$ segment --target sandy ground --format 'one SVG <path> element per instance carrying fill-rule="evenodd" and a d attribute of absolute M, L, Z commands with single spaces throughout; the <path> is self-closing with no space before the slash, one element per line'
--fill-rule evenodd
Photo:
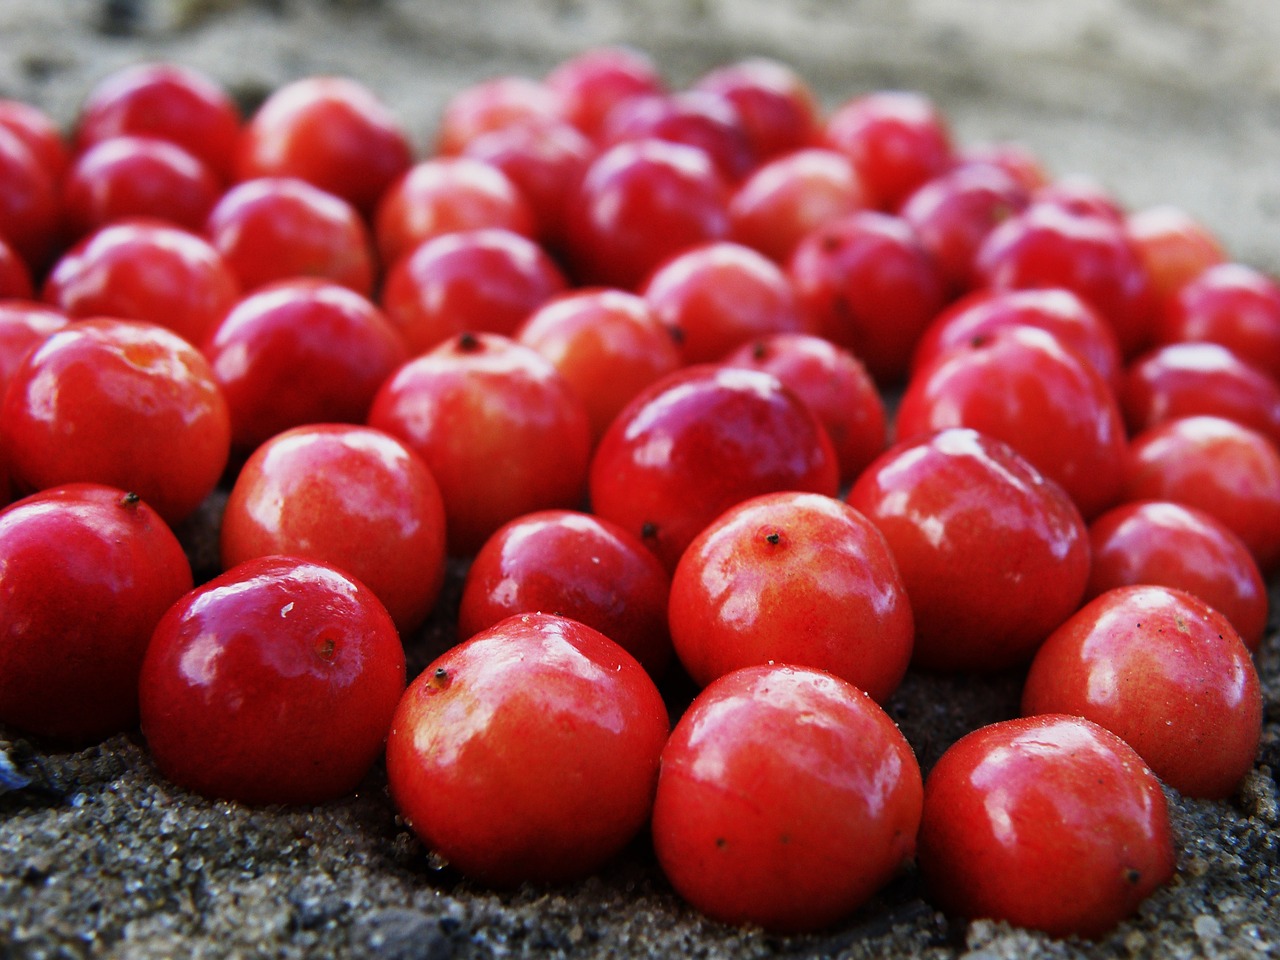
<path fill-rule="evenodd" d="M 505 71 L 539 75 L 561 58 L 593 43 L 628 42 L 651 51 L 676 85 L 737 57 L 764 53 L 790 62 L 814 83 L 828 106 L 867 88 L 911 87 L 926 91 L 946 109 L 961 141 L 1017 138 L 1038 152 L 1056 173 L 1090 173 L 1134 207 L 1174 201 L 1213 228 L 1237 259 L 1280 273 L 1280 5 L 1268 0 L 810 0 L 471 0 L 467 3 L 351 0 L 4 0 L 0 7 L 0 94 L 39 103 L 65 124 L 94 80 L 126 62 L 165 57 L 192 64 L 217 77 L 248 103 L 296 75 L 323 72 L 357 76 L 386 98 L 424 148 L 444 98 L 468 82 Z M 1170 797 L 1179 843 L 1177 877 L 1128 922 L 1098 944 L 1061 941 L 987 922 L 949 922 L 921 899 L 915 875 L 905 876 L 843 925 L 817 937 L 779 938 L 709 923 L 681 904 L 662 880 L 643 837 L 602 875 L 569 887 L 498 893 L 475 887 L 432 861 L 395 818 L 378 770 L 353 798 L 310 810 L 256 810 L 194 798 L 158 779 L 137 737 L 122 736 L 75 753 L 51 751 L 0 732 L 0 745 L 33 786 L 0 796 L 0 957 L 351 957 L 416 958 L 529 956 L 711 957 L 1252 957 L 1280 955 L 1280 817 L 1273 771 L 1280 768 L 1280 643 L 1273 629 L 1258 659 L 1267 695 L 1267 722 L 1258 763 L 1236 797 L 1221 804 Z M 980 681 L 911 676 L 891 707 L 926 767 L 964 730 L 1016 712 L 1018 676 Z M 453 637 L 448 598 L 430 629 L 409 644 L 411 663 L 419 667 Z M 206 547 L 217 502 L 188 535 L 197 554 Z"/>

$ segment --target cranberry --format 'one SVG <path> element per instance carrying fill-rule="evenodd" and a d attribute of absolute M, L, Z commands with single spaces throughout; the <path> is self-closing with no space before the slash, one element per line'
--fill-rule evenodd
<path fill-rule="evenodd" d="M 444 581 L 445 517 L 440 491 L 424 462 L 401 442 L 381 431 L 358 425 L 316 424 L 284 430 L 258 447 L 239 472 L 223 513 L 220 547 L 222 566 L 228 569 L 253 558 L 272 555 L 288 555 L 327 563 L 346 571 L 375 592 L 404 636 L 420 625 L 431 611 Z"/>
<path fill-rule="evenodd" d="M 761 665 L 728 673 L 702 691 L 679 721 L 664 750 L 653 815 L 653 840 L 659 863 L 678 893 L 702 912 L 721 922 L 759 925 L 773 932 L 818 930 L 851 914 L 891 879 L 913 855 L 922 802 L 921 773 L 910 747 L 888 716 L 862 691 L 822 671 L 781 665 Z"/>
<path fill-rule="evenodd" d="M 863 209 L 867 206 L 864 191 L 851 161 L 835 150 L 808 148 L 782 155 L 758 167 L 734 192 L 729 203 L 732 239 L 759 251 L 779 263 L 786 263 L 803 237 L 828 222 Z"/>
<path fill-rule="evenodd" d="M 167 608 L 192 587 L 191 568 L 176 537 L 155 512 L 135 494 L 99 484 L 81 483 L 55 487 L 22 500 L 0 513 L 0 598 L 0 719 L 30 733 L 79 744 L 132 728 L 138 720 L 138 673 L 153 630 Z"/>
<path fill-rule="evenodd" d="M 611 521 L 576 511 L 548 510 L 526 514 L 507 523 L 483 544 L 467 571 L 458 613 L 458 636 L 470 637 L 512 615 L 542 611 L 576 620 L 599 631 L 627 651 L 655 678 L 661 677 L 673 653 L 667 623 L 669 576 L 659 561 L 639 540 Z"/>
<path fill-rule="evenodd" d="M 1194 595 L 1162 586 L 1136 585 L 1116 588 L 1094 599 L 1054 632 L 1038 652 L 1027 677 L 1022 703 L 1024 714 L 1065 713 L 1089 719 L 1112 731 L 1130 745 L 1165 783 L 1190 797 L 1227 798 L 1254 763 L 1261 731 L 1262 699 L 1258 676 L 1247 648 L 1226 618 Z"/>
<path fill-rule="evenodd" d="M 585 487 L 590 450 L 590 429 L 582 404 L 551 363 L 535 351 L 496 334 L 462 334 L 405 364 L 388 378 L 375 397 L 368 424 L 396 435 L 423 458 L 440 487 L 447 516 L 449 552 L 454 555 L 471 556 L 503 523 L 538 509 L 578 507 Z"/>
<path fill-rule="evenodd" d="M 796 71 L 780 61 L 757 57 L 744 60 L 711 70 L 695 82 L 694 89 L 711 93 L 721 97 L 733 107 L 758 162 L 818 144 L 821 134 L 820 108 L 814 93 Z"/>
<path fill-rule="evenodd" d="M 1119 586 L 1150 584 L 1176 588 L 1194 594 L 1227 617 L 1252 653 L 1258 650 L 1268 622 L 1268 598 L 1266 586 L 1254 560 L 1243 541 L 1213 516 L 1192 507 L 1167 501 L 1149 500 L 1123 504 L 1096 518 L 1089 528 L 1092 560 L 1085 596 L 1088 600 Z"/>
<path fill-rule="evenodd" d="M 403 652 L 391 618 L 370 590 L 327 564 L 275 555 L 243 563 L 176 601 L 156 627 L 141 668 L 139 691 L 142 733 L 162 775 L 197 793 L 254 804 L 316 804 L 354 791 L 380 753 L 406 676 Z"/>
<path fill-rule="evenodd" d="M 58 310 L 34 302 L 4 299 L 0 304 L 0 398 L 2 398 L 7 384 L 26 354 L 43 342 L 50 335 L 66 326 L 69 322 L 68 318 Z"/>
<path fill-rule="evenodd" d="M 202 231 L 208 213 L 218 199 L 221 187 L 217 178 L 204 163 L 174 143 L 148 137 L 122 136 L 104 139 L 77 156 L 62 186 L 63 223 L 69 237 L 75 240 L 110 222 L 131 217 L 148 217 L 169 222 L 192 231 Z"/>
<path fill-rule="evenodd" d="M 1155 777 L 1126 742 L 1087 720 L 1055 714 L 997 723 L 971 732 L 945 753 L 926 780 L 919 843 L 920 868 L 933 901 L 948 912 L 968 918 L 991 918 L 1044 931 L 1052 936 L 1101 937 L 1134 912 L 1147 896 L 1172 878 L 1175 866 L 1172 830 L 1165 798 Z"/>
<path fill-rule="evenodd" d="M 1124 223 L 1126 231 L 1151 279 L 1154 292 L 1160 304 L 1165 304 L 1184 286 L 1206 270 L 1225 261 L 1226 254 L 1218 240 L 1205 225 L 1180 208 L 1172 205 L 1158 205 L 1129 214 Z"/>
<path fill-rule="evenodd" d="M 637 395 L 608 428 L 592 459 L 589 480 L 590 497 L 595 512 L 641 538 L 671 570 L 695 536 L 726 509 L 754 495 L 783 490 L 807 491 L 835 495 L 839 474 L 831 442 L 814 414 L 774 377 L 757 371 L 697 364 L 664 377 Z"/>
<path fill-rule="evenodd" d="M 580 282 L 634 288 L 641 284 L 653 269 L 666 259 L 697 243 L 722 239 L 728 234 L 728 188 L 705 153 L 695 147 L 658 140 L 639 140 L 619 144 L 601 153 L 588 168 L 576 194 L 571 198 L 567 222 L 566 251 L 571 270 Z"/>
<path fill-rule="evenodd" d="M 532 347 L 549 359 L 583 402 L 590 421 L 594 446 L 617 414 L 641 390 L 682 365 L 682 357 L 671 330 L 660 323 L 647 302 L 637 295 L 614 289 L 590 289 L 570 291 L 549 301 L 529 316 L 514 335 L 520 343 Z"/>
<path fill-rule="evenodd" d="M 483 161 L 460 157 L 439 157 L 414 165 L 390 186 L 381 198 L 376 211 L 375 228 L 378 250 L 383 262 L 390 264 L 425 240 L 444 234 L 490 227 L 501 228 L 526 236 L 532 236 L 534 223 L 531 209 L 516 187 L 504 173 Z"/>
<path fill-rule="evenodd" d="M 954 161 L 950 133 L 944 118 L 928 97 L 913 91 L 882 91 L 858 96 L 842 104 L 827 120 L 825 130 L 826 143 L 850 157 L 874 207 L 885 211 L 896 211 L 912 192 L 950 167 Z"/>
<path fill-rule="evenodd" d="M 703 686 L 738 668 L 767 663 L 783 663 L 820 669 L 842 678 L 883 704 L 901 682 L 911 656 L 914 621 L 901 575 L 883 535 L 859 512 L 835 499 L 818 494 L 781 492 L 753 497 L 726 511 L 704 528 L 683 553 L 672 577 L 669 613 L 672 640 L 679 659 L 694 681 Z"/>
<path fill-rule="evenodd" d="M 942 275 L 910 225 L 898 217 L 866 210 L 828 223 L 806 236 L 794 250 L 787 269 L 805 310 L 820 334 L 855 353 L 881 385 L 893 384 L 904 376 L 918 339 L 946 303 Z"/>
<path fill-rule="evenodd" d="M 229 407 L 233 444 L 246 453 L 282 430 L 303 424 L 328 422 L 363 423 L 381 383 L 409 357 L 403 340 L 381 311 L 365 298 L 346 287 L 320 280 L 300 279 L 270 285 L 238 301 L 211 335 L 202 348 Z"/>
<path fill-rule="evenodd" d="M 369 214 L 387 187 L 411 165 L 411 148 L 397 120 L 370 89 L 348 78 L 314 76 L 297 80 L 275 90 L 260 106 L 243 131 L 236 159 L 236 179 L 289 176 L 300 178 L 353 204 L 361 213 Z"/>
<path fill-rule="evenodd" d="M 541 125 L 559 120 L 564 116 L 564 106 L 558 93 L 546 85 L 522 76 L 506 75 L 491 78 L 468 87 L 450 97 L 445 106 L 437 128 L 435 143 L 437 154 L 451 156 L 463 152 L 472 141 L 488 133 L 523 124 Z"/>
<path fill-rule="evenodd" d="M 752 338 L 778 333 L 807 332 L 808 321 L 789 279 L 775 263 L 748 247 L 725 241 L 720 241 L 689 248 L 661 265 L 646 282 L 642 293 L 659 322 L 671 330 L 685 364 L 717 361 Z"/>
<path fill-rule="evenodd" d="M 228 189 L 211 211 L 204 227 L 209 242 L 220 253 L 246 293 L 276 281 L 307 277 L 330 280 L 370 297 L 374 284 L 375 262 L 369 229 L 355 208 L 345 200 L 295 177 L 266 177 L 246 181 Z"/>
<path fill-rule="evenodd" d="M 1063 486 L 1087 520 L 1119 500 L 1124 480 L 1125 432 L 1118 404 L 1103 378 L 1048 332 L 1032 327 L 1016 325 L 996 329 L 942 353 L 915 373 L 902 398 L 896 421 L 898 439 L 907 439 L 948 427 L 969 426 L 1006 442 L 1050 478 Z"/>
<path fill-rule="evenodd" d="M 439 235 L 424 242 L 396 263 L 388 273 L 381 295 L 382 306 L 409 346 L 411 355 L 418 355 L 466 331 L 483 331 L 510 336 L 536 308 L 564 290 L 567 282 L 551 258 L 530 239 L 499 227 Z"/>
<path fill-rule="evenodd" d="M 17 254 L 32 272 L 43 271 L 54 252 L 60 224 L 61 206 L 55 182 L 23 140 L 0 125 L 0 238 Z"/>
<path fill-rule="evenodd" d="M 599 138 L 606 118 L 614 106 L 634 96 L 660 93 L 666 88 L 657 67 L 648 55 L 632 47 L 608 46 L 588 50 L 562 62 L 546 75 L 545 84 L 559 96 L 564 116 L 588 136 Z"/>
<path fill-rule="evenodd" d="M 702 150 L 710 159 L 719 175 L 730 185 L 740 180 L 756 165 L 756 158 L 746 134 L 739 124 L 738 114 L 728 102 L 711 94 L 695 90 L 672 94 L 650 94 L 631 97 L 612 108 L 607 116 L 600 138 L 604 146 L 645 139 L 655 139 L 692 146 Z"/>
<path fill-rule="evenodd" d="M 61 131 L 48 114 L 39 108 L 18 100 L 0 98 L 0 128 L 4 128 L 21 140 L 36 159 L 39 165 L 56 184 L 61 181 L 70 163 L 70 151 Z"/>
<path fill-rule="evenodd" d="M 174 142 L 207 165 L 224 182 L 232 179 L 232 167 L 240 126 L 239 112 L 226 92 L 209 77 L 193 69 L 170 63 L 151 63 L 121 68 L 102 79 L 89 93 L 80 108 L 74 131 L 76 152 L 82 152 L 102 140 L 123 135 L 147 136 Z"/>
<path fill-rule="evenodd" d="M 929 669 L 983 671 L 1006 669 L 1029 660 L 1041 642 L 1079 606 L 1089 574 L 1089 546 L 1084 521 L 1066 494 L 1005 443 L 970 429 L 953 428 L 896 445 L 871 464 L 856 481 L 847 496 L 848 503 L 868 518 L 885 537 L 903 578 L 915 620 L 914 663 Z"/>
<path fill-rule="evenodd" d="M 660 753 L 670 728 L 662 698 L 644 669 L 618 645 L 582 622 L 532 612 L 507 618 L 439 657 L 409 686 L 396 710 L 387 744 L 387 775 L 393 801 L 408 825 L 431 849 L 466 875 L 496 886 L 563 881 L 586 876 L 617 854 L 646 823 L 651 809 Z"/>

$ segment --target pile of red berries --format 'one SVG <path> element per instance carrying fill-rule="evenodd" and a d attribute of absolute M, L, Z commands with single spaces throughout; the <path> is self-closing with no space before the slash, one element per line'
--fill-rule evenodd
<path fill-rule="evenodd" d="M 1173 873 L 1173 841 L 1160 782 L 1193 797 L 1229 797 L 1256 759 L 1263 701 L 1253 659 L 1268 622 L 1265 579 L 1280 563 L 1280 288 L 1261 272 L 1231 262 L 1206 228 L 1173 207 L 1130 212 L 1092 181 L 1050 178 L 1035 157 L 1014 145 L 958 146 L 930 100 L 905 91 L 859 94 L 825 115 L 801 77 L 777 61 L 740 61 L 673 92 L 643 54 L 602 48 L 565 61 L 542 80 L 505 76 L 459 92 L 445 108 L 432 156 L 416 161 L 403 128 L 367 88 L 350 79 L 308 77 L 277 90 L 246 120 L 211 80 L 174 65 L 137 66 L 106 78 L 88 95 L 68 139 L 32 106 L 0 101 L 0 474 L 8 507 L 0 516 L 0 723 L 55 742 L 84 743 L 139 726 L 162 774 L 207 795 L 257 803 L 315 803 L 352 791 L 383 753 L 395 809 L 431 849 L 480 883 L 554 882 L 590 874 L 650 824 L 657 859 L 677 892 L 711 917 L 783 931 L 817 929 L 847 916 L 915 857 L 935 904 L 959 917 L 999 917 L 1058 935 L 1105 933 Z M 912 749 L 882 708 L 909 669 L 979 673 L 1027 668 L 1022 717 L 971 732 L 923 778 Z M 453 646 L 407 685 L 404 648 L 437 606 L 448 556 L 469 559 Z M 220 526 L 222 574 L 199 586 L 174 530 L 222 486 L 230 489 Z M 673 670 L 703 689 L 674 723 L 657 681 Z"/>

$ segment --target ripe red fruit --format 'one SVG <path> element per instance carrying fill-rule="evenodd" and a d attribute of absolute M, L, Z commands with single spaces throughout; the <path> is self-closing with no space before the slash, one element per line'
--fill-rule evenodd
<path fill-rule="evenodd" d="M 665 85 L 653 60 L 644 52 L 626 46 L 606 46 L 587 50 L 562 62 L 548 73 L 544 82 L 559 98 L 563 115 L 588 136 L 598 139 L 608 114 L 614 106 L 634 96 L 663 92 Z"/>
<path fill-rule="evenodd" d="M 1178 207 L 1167 205 L 1158 205 L 1129 214 L 1125 220 L 1125 230 L 1151 278 L 1153 290 L 1158 302 L 1163 306 L 1187 284 L 1208 269 L 1225 261 L 1225 252 L 1217 239 L 1206 226 Z"/>
<path fill-rule="evenodd" d="M 606 147 L 625 142 L 654 139 L 696 147 L 705 153 L 726 183 L 732 184 L 742 179 L 756 164 L 756 158 L 735 109 L 723 99 L 702 91 L 690 90 L 672 94 L 660 93 L 634 96 L 614 106 L 607 116 L 600 137 L 601 143 Z"/>
<path fill-rule="evenodd" d="M 206 164 L 225 182 L 232 179 L 232 164 L 240 127 L 240 115 L 228 94 L 210 78 L 191 68 L 169 63 L 151 63 L 122 68 L 108 75 L 91 90 L 80 108 L 74 131 L 76 153 L 80 153 L 102 140 L 123 135 L 146 136 L 173 142 Z"/>
<path fill-rule="evenodd" d="M 1055 336 L 1064 346 L 1072 350 L 1113 389 L 1118 389 L 1122 373 L 1122 361 L 1114 333 L 1098 313 L 1076 294 L 1063 288 L 1050 287 L 1021 290 L 978 290 L 955 302 L 940 314 L 922 336 L 913 355 L 912 370 L 918 370 L 946 350 L 962 345 L 999 328 L 1018 324 L 1040 328 Z"/>
<path fill-rule="evenodd" d="M 945 304 L 945 292 L 938 266 L 921 245 L 912 227 L 899 217 L 867 211 L 826 223 L 805 237 L 795 248 L 787 268 L 804 310 L 818 333 L 854 352 L 881 385 L 894 384 L 906 374 L 917 341 Z"/>
<path fill-rule="evenodd" d="M 852 486 L 846 500 L 876 525 L 887 541 L 902 576 L 915 619 L 914 662 L 923 668 L 948 670 L 1000 670 L 1027 661 L 1042 641 L 1079 606 L 1089 572 L 1090 561 L 1085 523 L 1066 494 L 1005 443 L 972 430 L 953 428 L 898 444 L 872 463 Z"/>
<path fill-rule="evenodd" d="M 865 208 L 867 204 L 864 191 L 851 161 L 836 151 L 813 147 L 787 153 L 761 165 L 737 187 L 730 199 L 728 210 L 731 223 L 731 239 L 757 250 L 779 263 L 786 263 L 797 245 L 804 237 L 824 224 Z"/>
<path fill-rule="evenodd" d="M 800 333 L 779 333 L 747 343 L 723 359 L 725 365 L 755 369 L 775 376 L 813 411 L 830 437 L 838 462 L 841 481 L 852 481 L 886 446 L 886 415 L 885 406 L 869 373 L 851 352 L 815 335 Z"/>
<path fill-rule="evenodd" d="M 37 159 L 38 164 L 56 183 L 61 181 L 70 163 L 70 151 L 61 131 L 49 115 L 33 105 L 15 99 L 0 99 L 0 126 L 19 138 Z"/>
<path fill-rule="evenodd" d="M 463 157 L 438 157 L 416 164 L 389 186 L 378 203 L 374 220 L 377 245 L 382 262 L 389 265 L 425 240 L 448 233 L 487 228 L 501 228 L 526 236 L 533 235 L 534 223 L 532 210 L 513 182 L 499 169 L 480 160 Z"/>
<path fill-rule="evenodd" d="M 911 91 L 882 91 L 858 96 L 838 107 L 826 122 L 825 137 L 828 144 L 850 157 L 874 207 L 893 213 L 918 188 L 950 167 L 954 161 L 950 135 L 945 119 L 932 102 L 922 94 Z"/>
<path fill-rule="evenodd" d="M 0 721 L 33 734 L 70 742 L 87 742 L 132 728 L 138 720 L 138 673 L 154 628 L 168 607 L 192 587 L 191 568 L 176 537 L 151 508 L 133 493 L 87 482 L 56 487 L 19 501 L 0 514 Z"/>
<path fill-rule="evenodd" d="M 2 399 L 9 380 L 27 353 L 44 341 L 50 335 L 66 326 L 70 322 L 61 312 L 38 303 L 19 300 L 0 300 L 0 397 Z"/>
<path fill-rule="evenodd" d="M 1124 504 L 1098 517 L 1089 527 L 1092 560 L 1085 598 L 1090 599 L 1116 587 L 1141 584 L 1159 585 L 1180 589 L 1199 597 L 1228 618 L 1252 653 L 1258 650 L 1267 625 L 1268 599 L 1266 585 L 1246 545 L 1222 523 L 1199 509 L 1166 501 L 1150 500 Z"/>
<path fill-rule="evenodd" d="M 1219 799 L 1229 796 L 1254 762 L 1261 732 L 1262 698 L 1259 679 L 1247 648 L 1224 615 L 1185 591 L 1150 585 L 1136 585 L 1113 589 L 1091 601 L 1054 632 L 1037 653 L 1027 677 L 1022 700 L 1023 714 L 1065 713 L 1093 720 L 1129 743 L 1163 782 L 1189 796 Z"/>
<path fill-rule="evenodd" d="M 237 180 L 274 176 L 298 177 L 353 204 L 361 213 L 370 214 L 385 189 L 412 164 L 411 147 L 397 120 L 375 94 L 359 82 L 343 77 L 312 76 L 297 80 L 275 90 L 260 106 L 241 134 L 235 166 Z"/>
<path fill-rule="evenodd" d="M 824 670 L 849 682 L 883 704 L 901 682 L 912 653 L 913 621 L 905 587 L 888 544 L 869 520 L 842 502 L 819 494 L 781 492 L 750 498 L 720 515 L 696 537 L 682 555 L 672 578 L 669 612 L 672 641 L 680 661 L 694 681 L 702 687 L 737 668 L 768 663 L 782 663 Z"/>
<path fill-rule="evenodd" d="M 58 235 L 61 206 L 55 181 L 22 139 L 5 128 L 0 126 L 0 236 L 34 273 L 43 270 L 54 251 Z"/>
<path fill-rule="evenodd" d="M 640 393 L 617 417 L 598 445 L 590 466 L 589 489 L 594 511 L 638 536 L 671 570 L 694 537 L 724 510 L 754 495 L 782 490 L 808 491 L 834 496 L 839 474 L 831 442 L 814 414 L 774 377 L 757 371 L 697 364 L 674 372 Z"/>
<path fill-rule="evenodd" d="M 1263 434 L 1220 417 L 1194 416 L 1167 421 L 1134 437 L 1126 458 L 1123 500 L 1169 500 L 1202 509 L 1223 523 L 1246 544 L 1265 577 L 1280 565 L 1280 454 Z"/>
<path fill-rule="evenodd" d="M 426 845 L 467 876 L 498 887 L 526 882 L 560 882 L 585 876 L 616 855 L 644 824 L 650 814 L 660 752 L 669 730 L 666 709 L 653 681 L 628 653 L 594 629 L 572 620 L 536 613 L 510 617 L 440 656 L 408 687 L 396 711 L 387 745 L 387 775 L 395 808 Z"/>
<path fill-rule="evenodd" d="M 1152 339 L 1155 302 L 1149 276 L 1121 223 L 1104 216 L 1077 213 L 1057 203 L 1036 203 L 992 230 L 976 254 L 977 274 L 986 285 L 1000 290 L 1042 287 L 1064 287 L 1073 291 L 1102 314 L 1111 326 L 1124 356 L 1129 357 L 1143 351 Z"/>
<path fill-rule="evenodd" d="M 1133 435 L 1172 419 L 1198 415 L 1220 416 L 1264 433 L 1275 445 L 1280 446 L 1280 384 L 1260 369 L 1221 345 L 1205 342 L 1183 342 L 1157 348 L 1134 361 L 1127 369 L 1122 380 L 1119 397 L 1129 432 Z"/>
<path fill-rule="evenodd" d="M 30 300 L 34 295 L 34 287 L 31 271 L 26 263 L 3 238 L 0 238 L 0 300 Z"/>
<path fill-rule="evenodd" d="M 369 589 L 328 565 L 277 555 L 253 560 L 230 570 L 178 600 L 157 625 L 142 666 L 138 687 L 142 730 L 159 771 L 169 780 L 204 795 L 255 804 L 315 804 L 353 792 L 380 753 L 405 679 L 405 659 L 393 622 Z"/>
<path fill-rule="evenodd" d="M 355 208 L 343 199 L 299 179 L 290 177 L 267 177 L 245 181 L 226 191 L 211 211 L 203 230 L 212 246 L 218 250 L 246 293 L 276 281 L 305 277 L 330 280 L 365 296 L 372 295 L 375 267 L 372 240 L 367 226 Z"/>
<path fill-rule="evenodd" d="M 381 295 L 381 305 L 408 344 L 411 356 L 419 355 L 464 332 L 487 332 L 510 336 L 533 311 L 566 288 L 566 281 L 551 258 L 530 239 L 499 227 L 446 234 L 434 237 L 416 247 L 389 270 Z"/>
<path fill-rule="evenodd" d="M 157 221 L 133 220 L 109 224 L 82 239 L 56 262 L 45 281 L 42 298 L 74 318 L 105 317 L 143 321 L 170 329 L 194 345 L 202 344 L 239 296 L 239 283 L 219 253 L 201 237 L 178 227 Z"/>
<path fill-rule="evenodd" d="M 820 109 L 816 96 L 797 72 L 780 61 L 756 56 L 714 69 L 699 78 L 692 87 L 696 90 L 711 93 L 725 100 L 736 112 L 739 125 L 746 135 L 757 162 L 814 145 L 819 141 L 821 130 Z"/>
<path fill-rule="evenodd" d="M 973 428 L 1008 443 L 1045 475 L 1063 486 L 1087 520 L 1118 501 L 1124 480 L 1125 432 L 1118 405 L 1103 377 L 1045 330 L 1016 325 L 993 330 L 940 354 L 916 372 L 903 395 L 895 424 L 900 441 L 956 425 Z"/>
<path fill-rule="evenodd" d="M 997 723 L 972 732 L 950 747 L 926 779 L 918 858 L 931 900 L 945 911 L 969 919 L 990 918 L 1044 931 L 1052 936 L 1100 937 L 1132 913 L 1151 892 L 1171 878 L 1176 864 L 1167 805 L 1157 780 L 1127 743 L 1097 725 L 1076 717 L 1049 715 Z"/>
<path fill-rule="evenodd" d="M 701 692 L 681 718 L 664 750 L 653 816 L 653 840 L 659 863 L 678 893 L 702 912 L 721 922 L 756 925 L 784 933 L 821 929 L 852 913 L 898 872 L 913 856 L 922 798 L 920 771 L 910 747 L 888 716 L 864 692 L 826 673 L 786 665 L 747 667 L 720 678 Z"/>
<path fill-rule="evenodd" d="M 77 239 L 113 221 L 134 217 L 155 218 L 196 232 L 203 229 L 207 215 L 217 200 L 222 186 L 218 178 L 202 161 L 174 143 L 149 137 L 121 136 L 100 141 L 76 157 L 62 185 L 63 225 L 68 239 Z"/>
<path fill-rule="evenodd" d="M 656 557 L 639 541 L 613 522 L 578 511 L 552 510 L 526 514 L 504 525 L 483 545 L 467 571 L 458 612 L 458 635 L 464 639 L 512 615 L 541 611 L 573 619 L 594 628 L 624 648 L 656 679 L 662 675 L 672 654 L 667 626 L 668 574 Z"/>
<path fill-rule="evenodd" d="M 662 264 L 646 282 L 642 293 L 658 321 L 671 330 L 685 364 L 716 362 L 752 338 L 781 333 L 807 332 L 808 323 L 790 281 L 780 267 L 756 251 L 736 243 L 720 241 L 689 248 Z"/>
<path fill-rule="evenodd" d="M 661 262 L 695 244 L 725 238 L 729 231 L 727 187 L 707 155 L 695 147 L 658 140 L 643 140 L 620 143 L 593 159 L 569 205 L 565 242 L 569 268 L 579 282 L 636 289 Z"/>
<path fill-rule="evenodd" d="M 529 78 L 515 75 L 501 75 L 473 84 L 456 93 L 446 102 L 436 130 L 436 152 L 444 157 L 459 154 L 474 140 L 489 133 L 516 125 L 552 123 L 562 118 L 564 108 L 560 95 L 547 86 Z"/>
<path fill-rule="evenodd" d="M 398 440 L 378 430 L 356 425 L 314 424 L 281 432 L 258 447 L 239 471 L 222 515 L 220 550 L 224 570 L 259 556 L 288 555 L 332 564 L 367 585 L 382 602 L 403 636 L 422 624 L 434 605 L 444 578 L 445 544 L 445 512 L 438 487 L 423 461 Z"/>
<path fill-rule="evenodd" d="M 101 319 L 76 322 L 54 333 L 23 359 L 11 376 L 0 413 L 0 445 L 19 489 L 38 490 L 69 482 L 93 481 L 136 492 L 170 524 L 191 514 L 216 486 L 229 458 L 230 428 L 226 403 L 203 356 L 185 340 L 158 326 L 130 321 Z"/>
<path fill-rule="evenodd" d="M 299 278 L 266 286 L 237 302 L 202 347 L 230 412 L 233 445 L 246 452 L 283 430 L 304 424 L 330 422 L 363 423 L 380 386 L 409 356 L 401 336 L 379 309 L 358 293 L 332 282 Z"/>
<path fill-rule="evenodd" d="M 496 334 L 464 334 L 407 363 L 389 377 L 377 394 L 367 422 L 398 437 L 423 458 L 439 485 L 447 514 L 449 553 L 457 556 L 472 555 L 501 525 L 518 516 L 541 509 L 578 507 L 585 486 L 590 452 L 590 430 L 583 405 L 551 363 L 535 351 Z"/>
<path fill-rule="evenodd" d="M 975 267 L 977 251 L 992 229 L 1027 206 L 1031 195 L 1012 174 L 993 164 L 970 162 L 957 166 L 927 181 L 909 196 L 901 207 L 900 214 L 915 230 L 922 244 L 938 262 L 944 279 L 953 296 L 964 293 L 982 284 Z"/>
<path fill-rule="evenodd" d="M 1267 275 L 1246 265 L 1230 263 L 1212 266 L 1180 288 L 1158 317 L 1155 334 L 1157 342 L 1207 341 L 1221 344 L 1267 372 L 1273 378 L 1280 379 L 1280 285 Z"/>
<path fill-rule="evenodd" d="M 576 290 L 551 299 L 527 318 L 514 335 L 518 342 L 533 348 L 549 359 L 583 402 L 590 421 L 593 447 L 618 413 L 645 387 L 682 366 L 682 356 L 670 329 L 660 323 L 642 296 L 608 288 Z"/>

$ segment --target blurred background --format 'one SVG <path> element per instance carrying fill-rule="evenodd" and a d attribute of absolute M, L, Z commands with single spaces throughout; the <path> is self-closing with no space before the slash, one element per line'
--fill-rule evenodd
<path fill-rule="evenodd" d="M 771 56 L 793 65 L 808 79 L 829 109 L 857 93 L 884 87 L 923 90 L 945 110 L 960 142 L 1012 138 L 1033 149 L 1055 175 L 1088 174 L 1112 190 L 1131 208 L 1174 202 L 1216 231 L 1234 258 L 1280 274 L 1280 4 L 1272 0 L 826 0 L 142 0 L 4 0 L 0 5 L 0 95 L 36 102 L 66 126 L 92 82 L 125 63 L 165 58 L 197 66 L 228 86 L 248 106 L 286 80 L 312 73 L 341 73 L 363 80 L 392 106 L 424 152 L 445 99 L 466 84 L 501 72 L 540 76 L 558 61 L 593 44 L 627 43 L 650 53 L 676 87 L 714 66 L 748 56 Z"/>

